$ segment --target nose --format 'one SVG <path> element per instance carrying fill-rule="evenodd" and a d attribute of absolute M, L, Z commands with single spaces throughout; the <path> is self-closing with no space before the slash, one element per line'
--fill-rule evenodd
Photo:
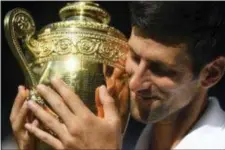
<path fill-rule="evenodd" d="M 147 71 L 147 64 L 145 60 L 141 60 L 137 67 L 133 68 L 134 69 L 133 72 L 132 76 L 129 82 L 129 87 L 131 91 L 135 92 L 145 89 L 149 88 L 151 85 L 151 83 L 148 77 L 149 75 L 149 73 Z"/>

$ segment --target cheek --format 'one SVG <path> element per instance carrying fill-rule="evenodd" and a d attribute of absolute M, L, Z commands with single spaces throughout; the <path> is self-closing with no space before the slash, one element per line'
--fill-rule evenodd
<path fill-rule="evenodd" d="M 175 93 L 179 93 L 179 91 L 186 90 L 190 91 L 189 90 L 190 86 L 192 86 L 193 82 L 191 81 L 192 79 L 192 77 L 188 72 L 184 74 L 180 74 L 179 77 L 177 77 L 173 79 L 169 77 L 160 77 L 152 75 L 151 78 L 151 79 L 158 88 L 168 92 L 171 92 L 177 94 Z M 188 85 L 189 84 L 191 85 Z"/>
<path fill-rule="evenodd" d="M 178 84 L 169 78 L 167 77 L 158 77 L 154 76 L 150 78 L 152 78 L 152 80 L 157 87 L 163 91 L 169 91 L 173 89 L 176 89 L 177 85 Z"/>
<path fill-rule="evenodd" d="M 184 85 L 191 84 L 191 81 L 193 84 L 192 78 L 193 80 L 193 76 L 192 71 L 191 71 L 188 69 L 182 69 L 182 71 L 177 72 L 176 75 L 171 78 L 172 77 L 160 77 L 153 74 L 152 73 L 151 79 L 159 88 L 168 89 L 173 89 L 175 90 L 183 86 Z"/>
<path fill-rule="evenodd" d="M 158 104 L 159 103 L 155 103 L 154 108 L 161 106 L 159 105 L 165 105 L 163 106 L 170 108 L 168 109 L 173 109 L 175 110 L 182 107 L 187 105 L 195 94 L 196 88 L 197 87 L 196 84 L 189 79 L 186 79 L 186 80 L 183 78 L 182 82 L 178 82 L 174 81 L 169 78 L 165 77 L 161 78 L 155 78 L 155 83 L 157 87 L 162 91 L 160 92 L 164 92 L 165 99 Z"/>
<path fill-rule="evenodd" d="M 192 98 L 193 98 L 193 94 L 190 90 L 189 88 L 182 89 L 178 88 L 175 88 L 171 90 L 167 90 L 168 94 L 168 97 L 165 99 L 161 101 L 157 101 L 153 102 L 150 108 L 148 119 L 149 122 L 153 122 L 161 120 L 174 113 L 179 111 L 181 109 L 188 105 Z"/>
<path fill-rule="evenodd" d="M 187 84 L 183 85 L 180 85 L 177 87 L 169 90 L 169 97 L 167 101 L 164 102 L 167 104 L 171 111 L 174 111 L 184 107 L 184 106 L 188 105 L 193 98 L 196 94 L 197 90 L 196 87 L 198 87 L 194 84 Z"/>

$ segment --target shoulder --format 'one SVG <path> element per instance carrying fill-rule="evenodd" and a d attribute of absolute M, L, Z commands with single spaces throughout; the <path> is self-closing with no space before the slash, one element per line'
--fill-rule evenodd
<path fill-rule="evenodd" d="M 214 97 L 210 97 L 209 100 L 209 104 L 206 110 L 200 119 L 193 128 L 182 140 L 177 146 L 175 149 L 193 149 L 191 148 L 198 149 L 225 149 L 225 114 L 224 110 L 220 107 L 218 100 Z"/>

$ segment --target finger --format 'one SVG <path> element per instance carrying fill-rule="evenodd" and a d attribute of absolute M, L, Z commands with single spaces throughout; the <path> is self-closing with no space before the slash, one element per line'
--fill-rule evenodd
<path fill-rule="evenodd" d="M 17 129 L 22 129 L 24 124 L 25 124 L 26 119 L 28 110 L 27 103 L 27 101 L 24 102 L 22 107 L 17 115 L 16 119 L 15 120 L 12 124 L 12 127 L 14 131 L 19 130 Z"/>
<path fill-rule="evenodd" d="M 116 88 L 116 84 L 115 80 L 109 79 L 111 80 L 111 84 L 107 84 L 107 90 L 109 94 L 109 95 L 114 96 L 116 94 L 116 90 L 115 86 Z"/>
<path fill-rule="evenodd" d="M 34 135 L 42 141 L 46 143 L 56 149 L 62 149 L 60 150 L 64 149 L 63 144 L 57 139 L 48 133 L 42 130 L 31 124 L 26 123 L 25 126 L 25 127 L 28 131 Z"/>
<path fill-rule="evenodd" d="M 39 95 L 40 93 L 43 97 L 50 105 L 56 113 L 60 116 L 63 121 L 67 124 L 69 123 L 73 115 L 72 113 L 63 101 L 63 100 L 55 91 L 48 87 L 44 85 L 41 84 L 37 86 L 37 91 L 38 89 Z"/>
<path fill-rule="evenodd" d="M 99 92 L 99 88 L 100 87 L 96 88 L 95 93 L 95 100 L 97 111 L 97 116 L 101 118 L 104 118 L 104 112 L 102 103 L 100 101 Z"/>
<path fill-rule="evenodd" d="M 26 98 L 28 95 L 28 93 L 26 91 L 24 86 L 19 86 L 18 88 L 18 92 L 13 105 L 11 112 L 10 119 L 12 123 L 16 118 L 23 104 L 26 99 Z"/>
<path fill-rule="evenodd" d="M 121 104 L 119 112 L 123 115 L 124 113 L 125 115 L 128 110 L 129 104 L 128 100 L 129 102 L 129 90 L 128 86 L 125 85 L 119 94 L 119 99 L 118 99 L 120 104 Z"/>
<path fill-rule="evenodd" d="M 83 115 L 85 113 L 90 112 L 85 105 L 80 99 L 78 95 L 74 93 L 74 92 L 68 85 L 67 86 L 65 82 L 57 77 L 55 77 L 51 80 L 52 84 L 56 90 L 62 97 L 69 108 L 77 115 Z"/>
<path fill-rule="evenodd" d="M 64 138 L 65 137 L 65 133 L 62 131 L 64 131 L 60 122 L 54 117 L 50 114 L 45 111 L 44 109 L 34 102 L 30 100 L 30 101 L 27 102 L 28 106 L 28 107 L 40 121 L 44 123 L 44 125 L 45 125 L 58 135 L 60 138 Z"/>
<path fill-rule="evenodd" d="M 115 101 L 114 100 L 109 94 L 105 86 L 104 85 L 100 87 L 100 99 L 103 106 L 104 112 L 104 118 L 111 120 L 114 119 L 118 119 L 118 111 L 115 105 Z"/>
<path fill-rule="evenodd" d="M 124 72 L 125 71 L 118 68 L 114 68 L 113 75 L 112 73 L 112 78 L 119 78 Z"/>
<path fill-rule="evenodd" d="M 36 118 L 35 120 L 33 120 L 32 124 L 31 122 L 32 126 L 38 127 L 39 126 L 39 122 Z"/>
<path fill-rule="evenodd" d="M 27 120 L 25 120 L 29 123 L 33 122 L 35 118 L 35 117 L 31 110 L 28 109 L 27 116 Z"/>
<path fill-rule="evenodd" d="M 39 127 L 40 124 L 39 124 L 39 121 L 37 119 L 33 120 L 31 124 L 32 126 Z M 26 135 L 29 138 L 31 134 L 30 132 L 26 132 Z M 32 139 L 33 140 L 33 139 Z M 33 142 L 34 142 L 34 141 Z"/>

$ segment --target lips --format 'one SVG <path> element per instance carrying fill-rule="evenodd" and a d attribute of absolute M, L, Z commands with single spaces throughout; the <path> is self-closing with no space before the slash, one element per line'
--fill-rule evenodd
<path fill-rule="evenodd" d="M 155 99 L 159 99 L 159 97 L 155 96 L 138 96 L 140 97 L 144 100 Z"/>
<path fill-rule="evenodd" d="M 144 98 L 156 97 L 157 96 L 156 92 L 155 92 L 151 89 L 141 89 L 137 91 L 135 91 L 135 94 Z"/>
<path fill-rule="evenodd" d="M 145 93 L 147 94 L 145 94 L 135 93 L 135 95 L 139 98 L 144 99 L 142 100 L 156 99 L 162 99 L 158 96 L 147 93 L 149 94 Z"/>
<path fill-rule="evenodd" d="M 147 94 L 144 95 L 139 93 L 135 93 L 136 97 L 136 100 L 145 105 L 146 105 L 150 106 L 154 101 L 161 100 L 161 98 L 157 96 L 153 95 Z"/>
<path fill-rule="evenodd" d="M 136 99 L 139 100 L 143 101 L 147 101 L 153 98 L 151 97 L 149 97 L 136 94 Z"/>

